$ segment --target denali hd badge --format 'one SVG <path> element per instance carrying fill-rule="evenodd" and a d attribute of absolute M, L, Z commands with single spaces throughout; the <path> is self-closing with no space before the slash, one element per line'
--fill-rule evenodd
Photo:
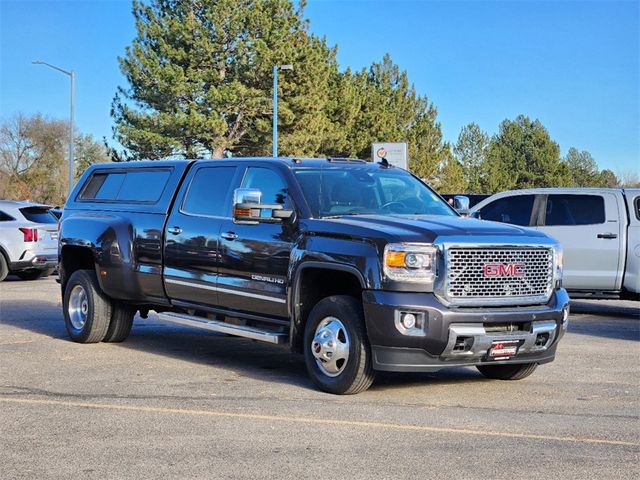
<path fill-rule="evenodd" d="M 485 264 L 483 272 L 485 277 L 517 276 L 524 276 L 524 272 L 525 264 Z"/>
<path fill-rule="evenodd" d="M 284 284 L 284 280 L 280 278 L 268 276 L 253 274 L 252 273 L 251 278 L 252 280 L 265 282 L 279 284 Z"/>

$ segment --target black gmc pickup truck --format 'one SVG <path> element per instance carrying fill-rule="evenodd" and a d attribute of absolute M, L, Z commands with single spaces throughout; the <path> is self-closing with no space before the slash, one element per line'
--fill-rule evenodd
<path fill-rule="evenodd" d="M 294 352 L 303 353 L 310 377 L 321 390 L 341 394 L 357 393 L 371 386 L 376 371 L 427 372 L 454 366 L 476 366 L 487 378 L 520 379 L 530 375 L 537 365 L 552 361 L 569 319 L 569 298 L 561 285 L 563 252 L 555 241 L 533 230 L 461 217 L 425 183 L 407 172 L 387 164 L 345 159 L 250 158 L 246 159 L 141 162 L 94 165 L 85 172 L 64 207 L 59 236 L 60 275 L 65 323 L 74 342 L 119 342 L 128 337 L 136 311 L 144 317 L 153 309 L 160 319 L 276 344 L 288 343 Z"/>

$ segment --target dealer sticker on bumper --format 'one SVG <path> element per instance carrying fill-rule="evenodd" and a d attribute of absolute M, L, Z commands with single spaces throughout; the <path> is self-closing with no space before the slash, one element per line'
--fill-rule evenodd
<path fill-rule="evenodd" d="M 494 341 L 489 351 L 489 357 L 493 359 L 499 359 L 508 358 L 516 355 L 518 349 L 519 343 L 518 341 Z"/>

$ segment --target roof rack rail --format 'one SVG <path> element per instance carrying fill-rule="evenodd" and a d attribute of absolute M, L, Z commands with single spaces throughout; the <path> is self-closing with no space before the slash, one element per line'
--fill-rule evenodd
<path fill-rule="evenodd" d="M 338 157 L 328 157 L 327 160 L 328 162 L 332 162 L 332 163 L 336 162 L 355 163 L 367 163 L 366 160 L 358 159 L 354 158 Z"/>

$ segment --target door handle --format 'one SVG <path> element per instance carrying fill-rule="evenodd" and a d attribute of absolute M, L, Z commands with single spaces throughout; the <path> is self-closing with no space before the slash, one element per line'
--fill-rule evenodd
<path fill-rule="evenodd" d="M 183 230 L 179 227 L 177 226 L 175 226 L 167 229 L 170 234 L 177 235 L 181 234 Z"/>
<path fill-rule="evenodd" d="M 221 237 L 226 240 L 232 241 L 238 238 L 238 235 L 233 232 L 226 232 L 221 234 Z"/>
<path fill-rule="evenodd" d="M 619 236 L 617 234 L 611 233 L 601 233 L 597 235 L 597 238 L 602 239 L 615 239 Z"/>

